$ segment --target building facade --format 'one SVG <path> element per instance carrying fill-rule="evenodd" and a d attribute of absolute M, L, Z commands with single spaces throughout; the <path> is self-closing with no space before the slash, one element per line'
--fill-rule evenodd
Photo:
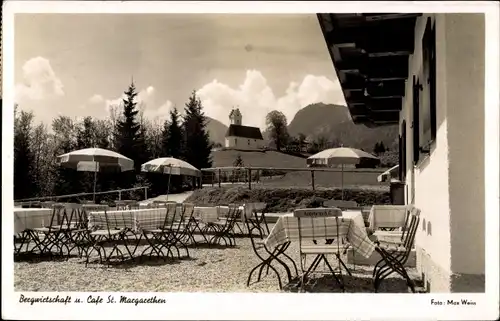
<path fill-rule="evenodd" d="M 421 220 L 416 237 L 417 269 L 422 276 L 427 292 L 485 292 L 485 179 L 484 175 L 485 69 L 485 18 L 483 14 L 469 13 L 444 13 L 440 14 L 320 14 L 318 17 L 353 120 L 357 123 L 372 126 L 395 124 L 399 126 L 400 150 L 400 177 L 405 185 L 406 204 L 413 204 L 421 210 Z"/>
<path fill-rule="evenodd" d="M 226 133 L 225 140 L 225 147 L 234 149 L 243 150 L 261 150 L 264 146 L 264 142 L 262 134 L 259 128 L 255 127 L 245 126 L 242 125 L 242 115 L 239 109 L 233 109 L 229 115 L 230 121 L 230 125 Z"/>

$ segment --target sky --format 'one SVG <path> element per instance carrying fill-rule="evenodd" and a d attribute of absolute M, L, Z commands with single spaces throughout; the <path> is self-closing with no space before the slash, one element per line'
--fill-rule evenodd
<path fill-rule="evenodd" d="M 272 110 L 281 110 L 290 122 L 298 110 L 312 103 L 320 102 L 346 105 L 327 49 L 316 16 L 308 14 L 283 15 L 201 14 L 15 14 L 15 98 L 21 109 L 33 111 L 37 120 L 50 124 L 51 120 L 59 115 L 74 117 L 92 116 L 99 118 L 108 117 L 110 106 L 119 104 L 124 92 L 133 79 L 139 93 L 138 99 L 147 118 L 164 120 L 174 106 L 182 110 L 192 91 L 196 90 L 202 102 L 205 114 L 228 125 L 230 109 L 237 106 L 242 112 L 244 125 L 265 128 L 265 115 Z"/>

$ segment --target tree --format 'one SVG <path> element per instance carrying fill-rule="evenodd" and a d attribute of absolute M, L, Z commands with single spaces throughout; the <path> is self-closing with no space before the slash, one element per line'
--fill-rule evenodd
<path fill-rule="evenodd" d="M 233 163 L 233 166 L 236 167 L 243 167 L 244 165 L 243 159 L 242 158 L 240 154 L 239 153 Z"/>
<path fill-rule="evenodd" d="M 73 169 L 69 169 L 59 166 L 56 162 L 56 156 L 70 152 L 77 148 L 77 127 L 71 118 L 64 116 L 60 116 L 52 121 L 53 141 L 53 152 L 54 156 L 52 164 L 52 171 L 54 179 L 54 186 L 53 195 L 64 195 L 82 192 L 80 184 L 81 175 Z"/>
<path fill-rule="evenodd" d="M 233 166 L 236 167 L 243 167 L 244 165 L 243 159 L 242 158 L 240 154 L 238 154 L 236 158 L 233 162 Z M 240 179 L 240 178 L 243 174 L 242 170 L 239 168 L 234 170 L 233 171 L 233 182 L 235 178 L 238 182 Z"/>
<path fill-rule="evenodd" d="M 118 153 L 130 158 L 134 161 L 136 172 L 139 172 L 141 164 L 147 161 L 149 157 L 147 146 L 145 142 L 145 134 L 143 129 L 137 119 L 138 112 L 136 99 L 137 93 L 133 81 L 125 93 L 126 96 L 123 100 L 123 119 L 118 119 L 116 123 L 115 134 L 115 147 Z"/>
<path fill-rule="evenodd" d="M 201 101 L 197 98 L 195 90 L 189 98 L 189 102 L 185 104 L 185 114 L 183 123 L 184 141 L 185 146 L 183 155 L 183 159 L 197 168 L 208 168 L 212 166 L 211 151 L 212 147 L 210 141 L 208 132 L 206 129 L 206 119 L 202 110 L 202 106 Z"/>
<path fill-rule="evenodd" d="M 76 144 L 78 149 L 91 148 L 96 147 L 95 137 L 95 127 L 93 122 L 92 117 L 88 116 L 83 119 L 82 123 L 77 125 L 77 136 L 76 140 L 77 140 Z"/>
<path fill-rule="evenodd" d="M 375 143 L 375 145 L 373 151 L 374 154 L 379 155 L 385 152 L 386 150 L 386 149 L 383 142 L 381 142 L 383 141 Z"/>
<path fill-rule="evenodd" d="M 33 180 L 35 181 L 38 188 L 38 196 L 46 196 L 51 194 L 53 187 L 53 178 L 51 175 L 51 164 L 53 157 L 52 152 L 53 148 L 52 147 L 49 133 L 45 124 L 39 123 L 34 129 L 30 140 L 31 144 L 31 151 L 33 152 L 34 158 Z"/>
<path fill-rule="evenodd" d="M 306 147 L 306 135 L 302 133 L 299 133 L 297 136 L 298 144 L 299 142 L 299 147 L 300 151 L 302 151 L 304 147 L 305 145 Z"/>
<path fill-rule="evenodd" d="M 266 122 L 267 130 L 270 134 L 270 137 L 274 144 L 276 149 L 279 151 L 286 145 L 289 137 L 287 129 L 287 120 L 285 115 L 281 111 L 274 110 L 266 115 Z"/>
<path fill-rule="evenodd" d="M 180 122 L 180 117 L 178 112 L 175 107 L 170 113 L 170 121 L 165 121 L 164 127 L 163 138 L 163 153 L 169 157 L 180 158 L 183 153 L 183 137 L 182 128 Z"/>
<path fill-rule="evenodd" d="M 36 192 L 36 187 L 33 178 L 33 173 L 35 162 L 34 156 L 30 146 L 30 141 L 32 129 L 33 113 L 22 111 L 17 114 L 17 105 L 15 106 L 14 131 L 14 198 L 17 199 L 29 198 L 34 196 Z"/>

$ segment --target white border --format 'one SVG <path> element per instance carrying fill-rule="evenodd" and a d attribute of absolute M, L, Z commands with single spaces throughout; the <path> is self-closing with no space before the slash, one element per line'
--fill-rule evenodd
<path fill-rule="evenodd" d="M 3 95 L 4 101 L 2 135 L 2 213 L 9 213 L 13 207 L 13 190 L 7 187 L 13 186 L 13 113 L 14 73 L 13 69 L 14 47 L 14 13 L 269 13 L 363 12 L 486 12 L 486 47 L 485 146 L 486 194 L 486 294 L 472 294 L 468 295 L 448 294 L 393 295 L 385 294 L 325 294 L 309 295 L 299 294 L 216 294 L 182 293 L 176 294 L 160 293 L 156 295 L 167 300 L 165 305 L 148 305 L 137 306 L 104 304 L 95 306 L 85 304 L 75 305 L 36 304 L 32 306 L 18 303 L 19 294 L 13 292 L 13 271 L 11 231 L 14 225 L 11 215 L 2 215 L 3 230 L 2 237 L 2 317 L 12 319 L 121 319 L 286 319 L 381 319 L 396 318 L 457 320 L 474 319 L 494 320 L 498 317 L 499 284 L 498 280 L 499 270 L 499 110 L 499 10 L 498 3 L 492 1 L 406 2 L 249 2 L 118 2 L 76 1 L 53 2 L 8 1 L 3 3 Z M 476 308 L 437 306 L 430 305 L 430 298 L 437 300 L 460 299 L 468 298 L 477 301 Z M 62 296 L 68 295 L 85 300 L 89 293 L 56 293 Z M 51 294 L 47 293 L 22 293 L 26 296 Z M 111 294 L 119 296 L 113 293 L 100 293 L 105 299 Z M 142 297 L 150 297 L 148 293 L 136 293 Z"/>

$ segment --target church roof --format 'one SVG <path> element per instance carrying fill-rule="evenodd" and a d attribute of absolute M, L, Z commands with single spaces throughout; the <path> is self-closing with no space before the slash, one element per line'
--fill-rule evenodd
<path fill-rule="evenodd" d="M 256 139 L 263 140 L 263 137 L 261 132 L 259 128 L 258 127 L 254 127 L 238 125 L 231 124 L 228 129 L 225 136 L 228 137 L 232 136 L 245 138 L 252 139 Z"/>

